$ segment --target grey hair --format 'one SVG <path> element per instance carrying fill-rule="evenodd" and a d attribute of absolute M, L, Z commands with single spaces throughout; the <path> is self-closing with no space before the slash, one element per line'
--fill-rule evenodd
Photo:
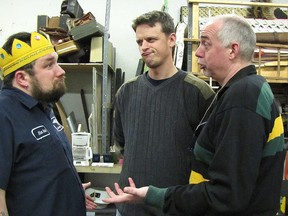
<path fill-rule="evenodd" d="M 231 14 L 229 15 L 224 15 L 216 16 L 214 20 L 214 21 L 218 20 L 222 22 L 222 25 L 217 35 L 218 38 L 221 42 L 223 47 L 228 47 L 231 43 L 236 42 L 238 42 L 240 47 L 241 56 L 243 60 L 251 61 L 256 45 L 256 36 L 250 24 L 242 17 L 237 15 Z"/>

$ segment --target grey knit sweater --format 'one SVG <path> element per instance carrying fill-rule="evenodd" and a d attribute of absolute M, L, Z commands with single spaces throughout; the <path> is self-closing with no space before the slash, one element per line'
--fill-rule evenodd
<path fill-rule="evenodd" d="M 175 75 L 154 87 L 148 80 L 146 74 L 139 76 L 123 85 L 116 94 L 114 130 L 114 138 L 124 150 L 124 162 L 119 182 L 121 187 L 128 185 L 128 177 L 132 177 L 138 187 L 149 185 L 153 185 L 159 187 L 167 187 L 173 185 L 180 185 L 188 183 L 191 169 L 191 157 L 188 148 L 191 142 L 194 130 L 203 116 L 213 97 L 214 93 L 207 83 L 190 74 L 183 71 L 178 71 Z M 143 216 L 154 215 L 162 215 L 150 206 L 122 204 L 117 206 L 122 216 L 131 215 Z"/>

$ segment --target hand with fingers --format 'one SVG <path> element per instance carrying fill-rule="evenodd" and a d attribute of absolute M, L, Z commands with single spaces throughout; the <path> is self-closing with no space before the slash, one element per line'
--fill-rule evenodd
<path fill-rule="evenodd" d="M 88 210 L 93 210 L 97 208 L 97 206 L 92 197 L 91 197 L 87 194 L 85 194 L 85 198 L 86 208 Z M 89 183 L 84 183 L 82 184 L 84 191 L 91 186 L 91 182 L 87 182 Z"/>
<path fill-rule="evenodd" d="M 105 188 L 110 198 L 107 198 L 103 199 L 104 202 L 109 203 L 139 203 L 143 202 L 148 190 L 148 186 L 143 187 L 139 188 L 136 188 L 136 186 L 132 178 L 128 178 L 129 184 L 131 186 L 127 187 L 126 187 L 122 190 L 117 182 L 114 185 L 116 193 L 115 193 L 108 187 Z"/>

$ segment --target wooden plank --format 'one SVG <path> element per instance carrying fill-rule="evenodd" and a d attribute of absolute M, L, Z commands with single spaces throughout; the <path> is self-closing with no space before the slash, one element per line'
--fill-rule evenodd
<path fill-rule="evenodd" d="M 59 99 L 59 101 L 55 103 L 59 113 L 62 123 L 63 127 L 64 127 L 64 131 L 68 140 L 71 143 L 69 144 L 73 143 L 71 141 L 71 132 L 68 126 L 67 121 L 67 115 L 64 108 L 62 104 Z"/>
<path fill-rule="evenodd" d="M 104 167 L 88 166 L 76 166 L 76 168 L 77 172 L 82 173 L 100 173 L 115 174 L 119 174 L 121 172 L 122 166 L 121 164 L 114 164 L 114 166 L 112 167 Z"/>
<path fill-rule="evenodd" d="M 279 48 L 288 49 L 288 45 L 281 44 L 277 44 L 265 43 L 256 43 L 256 46 L 261 47 L 268 47 Z"/>
<path fill-rule="evenodd" d="M 203 4 L 214 4 L 229 5 L 233 5 L 250 6 L 256 6 L 273 7 L 288 7 L 288 4 L 280 3 L 271 3 L 257 2 L 253 2 L 235 1 L 228 1 L 210 0 L 188 0 L 188 4 L 202 3 Z"/>

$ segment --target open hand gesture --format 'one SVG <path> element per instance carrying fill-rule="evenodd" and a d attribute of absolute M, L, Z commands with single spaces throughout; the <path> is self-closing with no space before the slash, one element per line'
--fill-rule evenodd
<path fill-rule="evenodd" d="M 139 203 L 143 202 L 148 190 L 148 186 L 139 188 L 136 188 L 136 186 L 132 178 L 128 178 L 129 183 L 130 187 L 126 187 L 122 190 L 117 182 L 114 185 L 116 193 L 115 193 L 108 187 L 105 188 L 106 191 L 110 197 L 111 198 L 107 198 L 103 199 L 104 202 L 111 203 L 125 203 L 123 202 L 132 203 Z"/>

